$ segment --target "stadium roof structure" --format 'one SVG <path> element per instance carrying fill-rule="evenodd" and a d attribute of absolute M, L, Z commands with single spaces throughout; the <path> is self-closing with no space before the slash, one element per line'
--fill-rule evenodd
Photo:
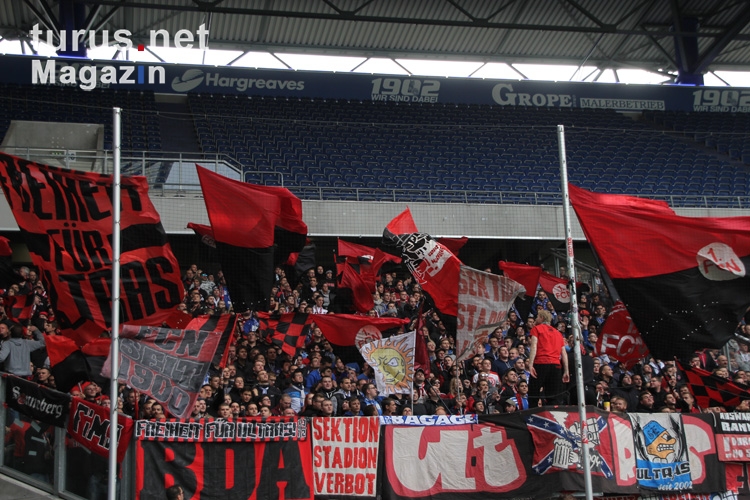
<path fill-rule="evenodd" d="M 393 58 L 445 59 L 490 62 L 578 65 L 603 69 L 641 69 L 662 74 L 673 83 L 700 83 L 700 75 L 718 70 L 741 70 L 750 67 L 750 3 L 746 0 L 175 0 L 7 0 L 0 3 L 0 35 L 7 40 L 28 39 L 31 27 L 38 22 L 41 28 L 59 32 L 63 27 L 98 31 L 128 29 L 134 43 L 147 43 L 150 30 L 165 29 L 172 34 L 182 29 L 194 31 L 203 23 L 210 30 L 209 48 Z"/>

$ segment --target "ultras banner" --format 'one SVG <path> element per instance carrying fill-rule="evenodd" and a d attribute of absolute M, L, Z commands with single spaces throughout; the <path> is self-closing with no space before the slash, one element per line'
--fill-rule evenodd
<path fill-rule="evenodd" d="M 33 163 L 20 158 L 0 153 L 0 184 L 27 243 L 33 264 L 38 267 L 63 334 L 73 338 L 80 347 L 110 328 L 111 315 L 112 235 L 112 176 L 70 170 Z M 168 242 L 158 214 L 148 197 L 146 177 L 123 177 L 121 181 L 122 194 L 121 235 L 121 322 L 132 324 L 161 324 L 183 298 L 183 286 L 177 261 Z"/>
<path fill-rule="evenodd" d="M 301 439 L 273 441 L 264 439 L 246 441 L 226 440 L 221 442 L 191 441 L 137 440 L 136 500 L 164 500 L 166 488 L 176 484 L 182 487 L 185 500 L 218 499 L 226 500 L 313 499 L 313 473 L 310 441 L 306 434 Z M 288 419 L 264 419 L 266 423 L 288 423 Z M 151 427 L 139 425 L 138 432 L 142 438 Z"/>

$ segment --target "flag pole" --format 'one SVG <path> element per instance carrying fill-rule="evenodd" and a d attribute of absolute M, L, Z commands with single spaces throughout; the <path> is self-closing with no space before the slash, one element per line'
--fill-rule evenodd
<path fill-rule="evenodd" d="M 560 173 L 563 202 L 563 212 L 565 229 L 567 262 L 569 273 L 569 280 L 571 320 L 574 339 L 574 346 L 575 372 L 581 437 L 581 458 L 584 477 L 586 500 L 593 500 L 591 470 L 586 423 L 586 406 L 583 380 L 582 357 L 580 349 L 580 340 L 581 330 L 578 315 L 578 308 L 575 278 L 575 263 L 572 238 L 570 204 L 569 196 L 565 142 L 564 125 L 558 125 L 557 130 L 559 149 Z"/>
<path fill-rule="evenodd" d="M 116 488 L 117 472 L 118 406 L 117 402 L 118 392 L 119 352 L 119 327 L 120 273 L 120 254 L 121 250 L 120 241 L 121 191 L 121 108 L 113 107 L 113 182 L 112 186 L 113 224 L 113 236 L 112 247 L 113 251 L 112 264 L 111 326 L 110 369 L 111 378 L 110 389 L 110 415 L 108 487 L 108 500 L 117 500 Z"/>

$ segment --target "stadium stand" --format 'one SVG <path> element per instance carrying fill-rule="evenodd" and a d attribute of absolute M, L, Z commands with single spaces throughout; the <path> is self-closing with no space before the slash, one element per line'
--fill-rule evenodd
<path fill-rule="evenodd" d="M 390 190 L 396 197 L 419 201 L 453 201 L 556 204 L 560 202 L 557 144 L 550 141 L 550 125 L 566 125 L 571 181 L 589 189 L 617 193 L 637 194 L 659 198 L 673 198 L 676 206 L 708 205 L 741 208 L 748 184 L 748 168 L 737 160 L 750 158 L 737 139 L 712 141 L 718 118 L 695 120 L 690 134 L 666 132 L 673 124 L 689 122 L 681 113 L 648 114 L 641 122 L 611 110 L 600 110 L 440 104 L 413 104 L 355 101 L 244 97 L 204 94 L 188 96 L 203 153 L 219 152 L 233 156 L 245 167 L 247 182 L 273 182 L 264 172 L 282 173 L 285 185 L 304 198 L 320 196 L 327 199 L 383 199 L 383 190 Z M 748 121 L 736 115 L 725 128 Z"/>

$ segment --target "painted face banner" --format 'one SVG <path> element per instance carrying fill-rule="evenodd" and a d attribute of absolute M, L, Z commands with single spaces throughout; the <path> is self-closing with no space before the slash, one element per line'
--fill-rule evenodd
<path fill-rule="evenodd" d="M 408 333 L 374 341 L 364 345 L 360 348 L 360 352 L 365 360 L 374 370 L 376 383 L 379 392 L 386 395 L 401 393 L 406 394 L 411 393 L 414 379 L 414 361 L 416 332 L 412 331 Z"/>

